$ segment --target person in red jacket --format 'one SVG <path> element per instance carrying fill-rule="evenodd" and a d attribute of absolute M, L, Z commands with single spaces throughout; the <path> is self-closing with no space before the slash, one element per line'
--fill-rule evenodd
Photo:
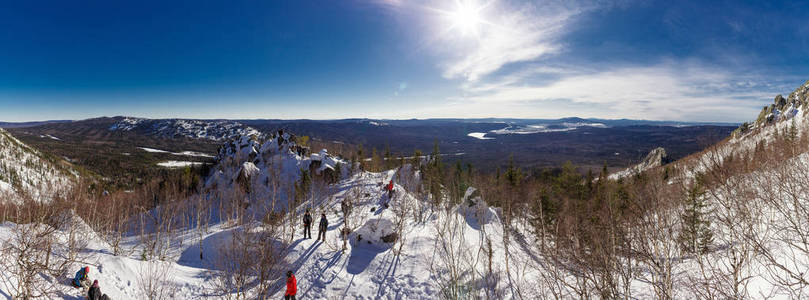
<path fill-rule="evenodd" d="M 393 181 L 392 180 L 387 184 L 386 188 L 388 195 L 389 200 L 391 198 L 392 198 L 394 187 Z"/>
<path fill-rule="evenodd" d="M 297 292 L 297 286 L 296 279 L 292 271 L 288 271 L 287 274 L 286 289 L 285 296 L 285 300 L 295 300 L 296 298 L 295 296 Z"/>

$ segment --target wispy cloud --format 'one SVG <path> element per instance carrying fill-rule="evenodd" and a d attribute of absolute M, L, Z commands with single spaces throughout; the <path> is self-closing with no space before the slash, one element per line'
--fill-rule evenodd
<path fill-rule="evenodd" d="M 775 95 L 790 90 L 790 85 L 772 84 L 793 78 L 773 78 L 771 71 L 751 67 L 749 58 L 723 52 L 724 65 L 699 57 L 699 50 L 690 55 L 669 56 L 668 51 L 660 51 L 657 58 L 651 52 L 647 58 L 633 61 L 631 57 L 606 57 L 596 62 L 578 57 L 571 57 L 571 53 L 583 53 L 582 49 L 570 49 L 564 40 L 594 12 L 612 9 L 621 11 L 632 8 L 632 1 L 613 3 L 582 1 L 547 1 L 535 3 L 516 1 L 473 2 L 458 0 L 454 1 L 417 1 L 415 7 L 437 19 L 428 26 L 420 26 L 432 30 L 426 39 L 441 75 L 457 86 L 458 93 L 447 97 L 445 103 L 413 113 L 431 116 L 451 116 L 552 117 L 571 116 L 706 121 L 739 121 L 755 117 L 760 107 Z M 440 19 L 458 3 L 480 7 L 480 24 L 472 35 L 454 31 L 450 24 Z M 386 0 L 386 4 L 402 9 L 413 2 Z M 728 23 L 734 30 L 739 28 L 738 23 Z"/>
<path fill-rule="evenodd" d="M 492 4 L 468 4 L 472 5 L 485 5 L 480 11 L 482 23 L 473 37 L 450 32 L 444 34 L 436 46 L 443 50 L 444 61 L 440 63 L 444 77 L 451 79 L 462 78 L 469 81 L 477 81 L 509 64 L 535 60 L 561 51 L 563 47 L 558 41 L 558 37 L 564 32 L 565 27 L 572 18 L 585 9 L 570 2 L 566 4 L 550 1 L 540 4 L 521 4 L 517 6 L 511 6 L 504 1 Z"/>
<path fill-rule="evenodd" d="M 522 77 L 508 77 L 495 83 L 467 84 L 462 87 L 465 96 L 451 97 L 451 103 L 468 102 L 483 106 L 495 107 L 500 106 L 530 108 L 537 114 L 542 115 L 547 106 L 554 105 L 557 110 L 565 106 L 569 106 L 568 115 L 576 115 L 582 105 L 597 107 L 601 117 L 619 117 L 649 119 L 708 120 L 738 121 L 741 116 L 754 117 L 762 102 L 781 90 L 784 86 L 773 86 L 761 76 L 734 73 L 693 63 L 678 61 L 640 67 L 618 67 L 602 71 L 581 70 L 573 74 L 566 74 L 550 83 L 535 85 L 524 83 L 537 74 L 529 73 Z"/>

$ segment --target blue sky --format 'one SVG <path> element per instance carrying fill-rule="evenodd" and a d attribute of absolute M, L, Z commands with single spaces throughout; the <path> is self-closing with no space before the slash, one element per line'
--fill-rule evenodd
<path fill-rule="evenodd" d="M 358 117 L 381 118 L 479 117 L 553 118 L 566 116 L 697 121 L 741 121 L 750 119 L 778 93 L 787 94 L 809 78 L 809 4 L 805 1 L 786 2 L 772 1 L 462 1 L 349 0 L 345 1 L 6 1 L 0 5 L 0 121 L 86 118 L 119 115 L 159 118 L 298 118 L 325 119 Z"/>

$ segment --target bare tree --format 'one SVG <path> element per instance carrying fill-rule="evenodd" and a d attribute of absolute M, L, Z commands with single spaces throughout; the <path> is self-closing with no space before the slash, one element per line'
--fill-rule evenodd
<path fill-rule="evenodd" d="M 69 266 L 80 258 L 79 254 L 85 245 L 77 238 L 81 229 L 75 225 L 75 219 L 69 210 L 63 210 L 61 206 L 50 203 L 44 204 L 29 198 L 14 208 L 13 220 L 18 223 L 11 228 L 11 236 L 1 243 L 0 266 L 4 271 L 0 278 L 0 282 L 13 298 L 27 299 L 56 297 L 58 280 L 67 274 Z"/>
<path fill-rule="evenodd" d="M 809 297 L 809 247 L 809 175 L 806 171 L 809 167 L 809 161 L 805 156 L 791 157 L 791 153 L 786 153 L 778 162 L 775 157 L 763 164 L 767 167 L 750 177 L 755 187 L 755 201 L 763 203 L 761 226 L 757 228 L 754 241 L 766 267 L 767 280 L 776 288 L 775 293 L 796 299 Z M 773 146 L 775 150 L 783 147 Z"/>
<path fill-rule="evenodd" d="M 635 192 L 638 199 L 635 210 L 638 215 L 629 233 L 633 240 L 632 251 L 639 263 L 647 269 L 643 274 L 642 278 L 651 284 L 656 298 L 661 299 L 675 299 L 675 287 L 674 268 L 681 256 L 679 245 L 677 241 L 678 212 L 676 202 L 672 197 L 678 195 L 676 190 L 659 180 L 650 180 L 644 184 L 638 184 Z"/>
<path fill-rule="evenodd" d="M 458 214 L 454 212 L 444 212 L 439 217 L 439 221 L 435 223 L 434 229 L 436 233 L 435 246 L 436 255 L 430 265 L 431 273 L 435 278 L 440 290 L 440 297 L 444 299 L 460 299 L 469 297 L 471 286 L 470 278 L 472 275 L 474 268 L 473 264 L 475 261 L 469 252 L 464 233 L 464 227 L 465 225 Z"/>
<path fill-rule="evenodd" d="M 171 263 L 157 260 L 140 262 L 137 277 L 137 283 L 143 297 L 150 300 L 170 299 L 176 297 L 177 287 L 169 279 L 172 267 Z"/>
<path fill-rule="evenodd" d="M 715 147 L 710 147 L 703 157 L 704 175 L 698 175 L 693 184 L 705 184 L 710 187 L 704 197 L 713 206 L 705 217 L 714 220 L 714 229 L 718 234 L 712 234 L 713 242 L 719 246 L 715 249 L 697 249 L 692 247 L 700 271 L 696 274 L 688 274 L 689 286 L 694 294 L 702 298 L 741 299 L 750 297 L 747 286 L 756 272 L 750 268 L 756 256 L 755 244 L 751 243 L 752 235 L 759 220 L 757 202 L 753 200 L 753 191 L 750 185 L 745 183 L 749 180 L 743 173 L 745 168 L 742 161 L 734 159 L 735 155 L 722 153 Z"/>

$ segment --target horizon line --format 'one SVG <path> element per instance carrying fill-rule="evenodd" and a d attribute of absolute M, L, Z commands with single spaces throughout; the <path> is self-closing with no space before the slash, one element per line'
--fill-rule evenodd
<path fill-rule="evenodd" d="M 534 120 L 553 121 L 567 119 L 597 120 L 608 121 L 620 121 L 624 120 L 629 121 L 662 122 L 685 123 L 724 124 L 741 124 L 745 122 L 698 121 L 665 120 L 643 119 L 583 117 L 573 116 L 554 118 L 528 118 L 506 117 L 480 117 L 474 118 L 452 117 L 426 118 L 380 118 L 358 117 L 334 118 L 315 119 L 305 118 L 201 118 L 174 117 L 160 118 L 154 118 L 135 116 L 115 115 L 117 116 L 103 116 L 80 119 L 60 119 L 38 120 L 14 121 L 4 121 L 0 120 L 0 123 L 9 124 L 42 123 L 71 122 L 77 122 L 97 119 L 110 118 L 131 118 L 151 120 L 188 120 L 211 121 L 225 120 L 230 121 L 334 121 L 357 120 L 401 121 L 410 121 L 447 120 Z"/>

